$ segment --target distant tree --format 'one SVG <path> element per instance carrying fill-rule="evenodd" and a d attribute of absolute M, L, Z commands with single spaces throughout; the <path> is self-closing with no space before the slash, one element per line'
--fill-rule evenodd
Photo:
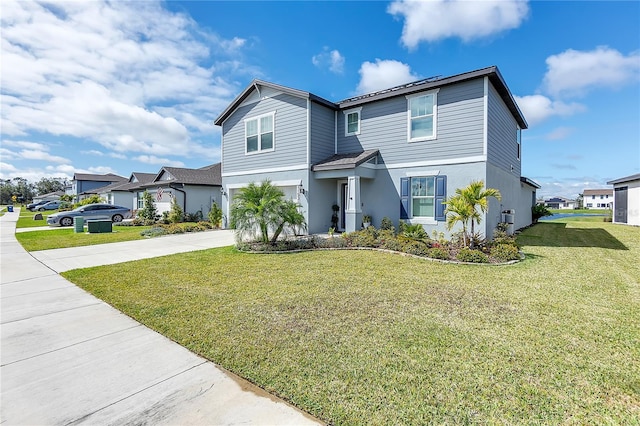
<path fill-rule="evenodd" d="M 94 194 L 84 199 L 74 205 L 74 207 L 77 207 L 90 204 L 99 203 L 103 203 L 106 201 L 97 194 Z"/>
<path fill-rule="evenodd" d="M 46 194 L 58 191 L 64 191 L 65 189 L 66 181 L 61 178 L 47 178 L 43 177 L 34 185 L 36 193 L 40 195 Z"/>
<path fill-rule="evenodd" d="M 143 208 L 137 211 L 137 217 L 143 219 L 145 223 L 154 223 L 158 218 L 158 214 L 156 206 L 155 207 L 153 196 L 146 190 L 145 190 L 142 197 L 143 199 Z"/>
<path fill-rule="evenodd" d="M 583 193 L 579 193 L 576 199 L 576 208 L 581 209 L 583 208 L 583 202 L 584 198 Z"/>
<path fill-rule="evenodd" d="M 8 179 L 1 181 L 1 203 L 6 204 L 13 202 L 13 198 L 15 195 L 15 202 L 23 203 L 34 198 L 34 186 L 25 179 L 20 177 L 16 177 L 10 180 Z"/>

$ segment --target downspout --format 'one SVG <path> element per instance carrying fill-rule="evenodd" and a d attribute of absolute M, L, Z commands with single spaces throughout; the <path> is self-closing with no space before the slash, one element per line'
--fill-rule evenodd
<path fill-rule="evenodd" d="M 171 185 L 173 184 L 169 183 L 169 188 L 174 189 L 178 191 L 183 193 L 183 199 L 184 203 L 183 207 L 183 211 L 186 215 L 187 212 L 186 210 L 187 200 L 187 195 L 185 191 Z M 182 185 L 183 189 L 184 187 L 184 182 Z"/>

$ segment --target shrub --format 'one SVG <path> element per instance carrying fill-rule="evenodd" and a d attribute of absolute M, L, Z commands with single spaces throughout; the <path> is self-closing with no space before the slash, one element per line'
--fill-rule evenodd
<path fill-rule="evenodd" d="M 447 260 L 450 258 L 450 254 L 448 250 L 440 247 L 433 247 L 428 250 L 427 255 L 428 257 L 436 259 Z"/>
<path fill-rule="evenodd" d="M 383 229 L 378 232 L 378 246 L 384 249 L 400 251 L 400 245 L 397 240 L 394 230 L 390 229 Z"/>
<path fill-rule="evenodd" d="M 414 240 L 424 240 L 428 239 L 428 235 L 421 224 L 405 224 L 402 233 L 403 236 Z"/>
<path fill-rule="evenodd" d="M 186 222 L 198 222 L 203 220 L 203 215 L 202 211 L 198 211 L 194 213 L 185 213 L 184 216 L 183 220 Z"/>
<path fill-rule="evenodd" d="M 200 221 L 196 224 L 200 227 L 204 229 L 203 230 L 213 229 L 215 226 L 212 222 L 204 221 Z"/>
<path fill-rule="evenodd" d="M 506 244 L 510 245 L 517 246 L 516 239 L 515 235 L 510 235 L 507 233 L 508 223 L 499 223 L 496 228 L 493 239 L 493 245 Z"/>
<path fill-rule="evenodd" d="M 178 204 L 174 196 L 171 200 L 171 206 L 170 211 L 167 216 L 168 221 L 171 223 L 179 223 L 183 221 L 185 215 L 182 209 Z M 163 220 L 164 218 L 164 211 L 163 213 Z"/>
<path fill-rule="evenodd" d="M 369 227 L 361 231 L 354 232 L 354 236 L 352 242 L 353 246 L 358 247 L 378 247 L 378 241 L 377 237 L 378 231 L 373 226 L 369 226 Z"/>
<path fill-rule="evenodd" d="M 221 208 L 216 204 L 218 203 L 213 202 L 210 210 L 208 214 L 208 218 L 211 223 L 212 223 L 214 228 L 220 228 L 222 225 L 222 212 Z"/>
<path fill-rule="evenodd" d="M 533 223 L 537 223 L 540 218 L 543 217 L 552 215 L 552 214 L 544 204 L 540 203 L 537 204 L 531 207 Z"/>
<path fill-rule="evenodd" d="M 137 211 L 137 217 L 142 219 L 145 225 L 155 223 L 159 218 L 158 214 L 157 209 L 154 203 L 153 197 L 146 189 L 142 195 L 143 201 L 143 208 Z"/>
<path fill-rule="evenodd" d="M 184 228 L 181 226 L 177 224 L 173 224 L 169 225 L 165 225 L 164 228 L 167 234 L 180 234 L 185 232 Z"/>
<path fill-rule="evenodd" d="M 428 253 L 429 247 L 424 241 L 416 240 L 402 235 L 397 238 L 400 247 L 400 251 L 406 253 L 420 256 L 424 256 Z"/>
<path fill-rule="evenodd" d="M 393 223 L 390 218 L 386 216 L 382 218 L 380 228 L 382 230 L 393 231 L 395 234 L 395 227 Z"/>
<path fill-rule="evenodd" d="M 457 257 L 458 261 L 473 263 L 488 263 L 488 256 L 480 251 L 471 249 L 464 247 L 458 252 Z"/>
<path fill-rule="evenodd" d="M 164 235 L 167 233 L 165 229 L 161 227 L 154 227 L 152 228 L 146 229 L 140 232 L 141 237 L 142 236 L 149 237 L 154 237 L 162 235 Z"/>
<path fill-rule="evenodd" d="M 94 194 L 89 197 L 84 199 L 77 203 L 73 205 L 73 208 L 76 208 L 85 205 L 97 203 L 102 203 L 106 201 L 99 196 L 100 195 Z"/>
<path fill-rule="evenodd" d="M 517 246 L 510 244 L 497 244 L 491 248 L 490 254 L 494 258 L 501 261 L 505 261 L 516 260 L 520 258 Z"/>

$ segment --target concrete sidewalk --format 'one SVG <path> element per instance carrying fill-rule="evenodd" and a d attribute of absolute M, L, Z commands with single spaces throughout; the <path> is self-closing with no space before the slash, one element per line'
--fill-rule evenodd
<path fill-rule="evenodd" d="M 97 258 L 85 248 L 55 250 L 48 254 L 38 253 L 54 270 L 37 260 L 24 250 L 15 239 L 15 224 L 19 215 L 17 211 L 0 217 L 0 273 L 1 322 L 0 329 L 1 423 L 7 425 L 30 424 L 199 424 L 206 425 L 257 424 L 320 424 L 315 419 L 243 380 L 221 370 L 213 364 L 140 324 L 62 278 L 56 271 L 206 248 L 201 238 L 166 237 L 129 243 L 108 244 Z M 218 244 L 228 245 L 222 232 Z"/>

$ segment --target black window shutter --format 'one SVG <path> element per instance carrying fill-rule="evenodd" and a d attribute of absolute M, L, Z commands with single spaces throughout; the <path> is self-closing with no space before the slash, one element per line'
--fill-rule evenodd
<path fill-rule="evenodd" d="M 446 175 L 436 176 L 435 181 L 435 221 L 445 221 L 446 217 L 445 213 L 446 205 L 443 203 L 446 199 Z"/>
<path fill-rule="evenodd" d="M 410 178 L 400 178 L 400 219 L 409 219 L 409 207 L 410 201 L 409 197 L 410 193 Z"/>

